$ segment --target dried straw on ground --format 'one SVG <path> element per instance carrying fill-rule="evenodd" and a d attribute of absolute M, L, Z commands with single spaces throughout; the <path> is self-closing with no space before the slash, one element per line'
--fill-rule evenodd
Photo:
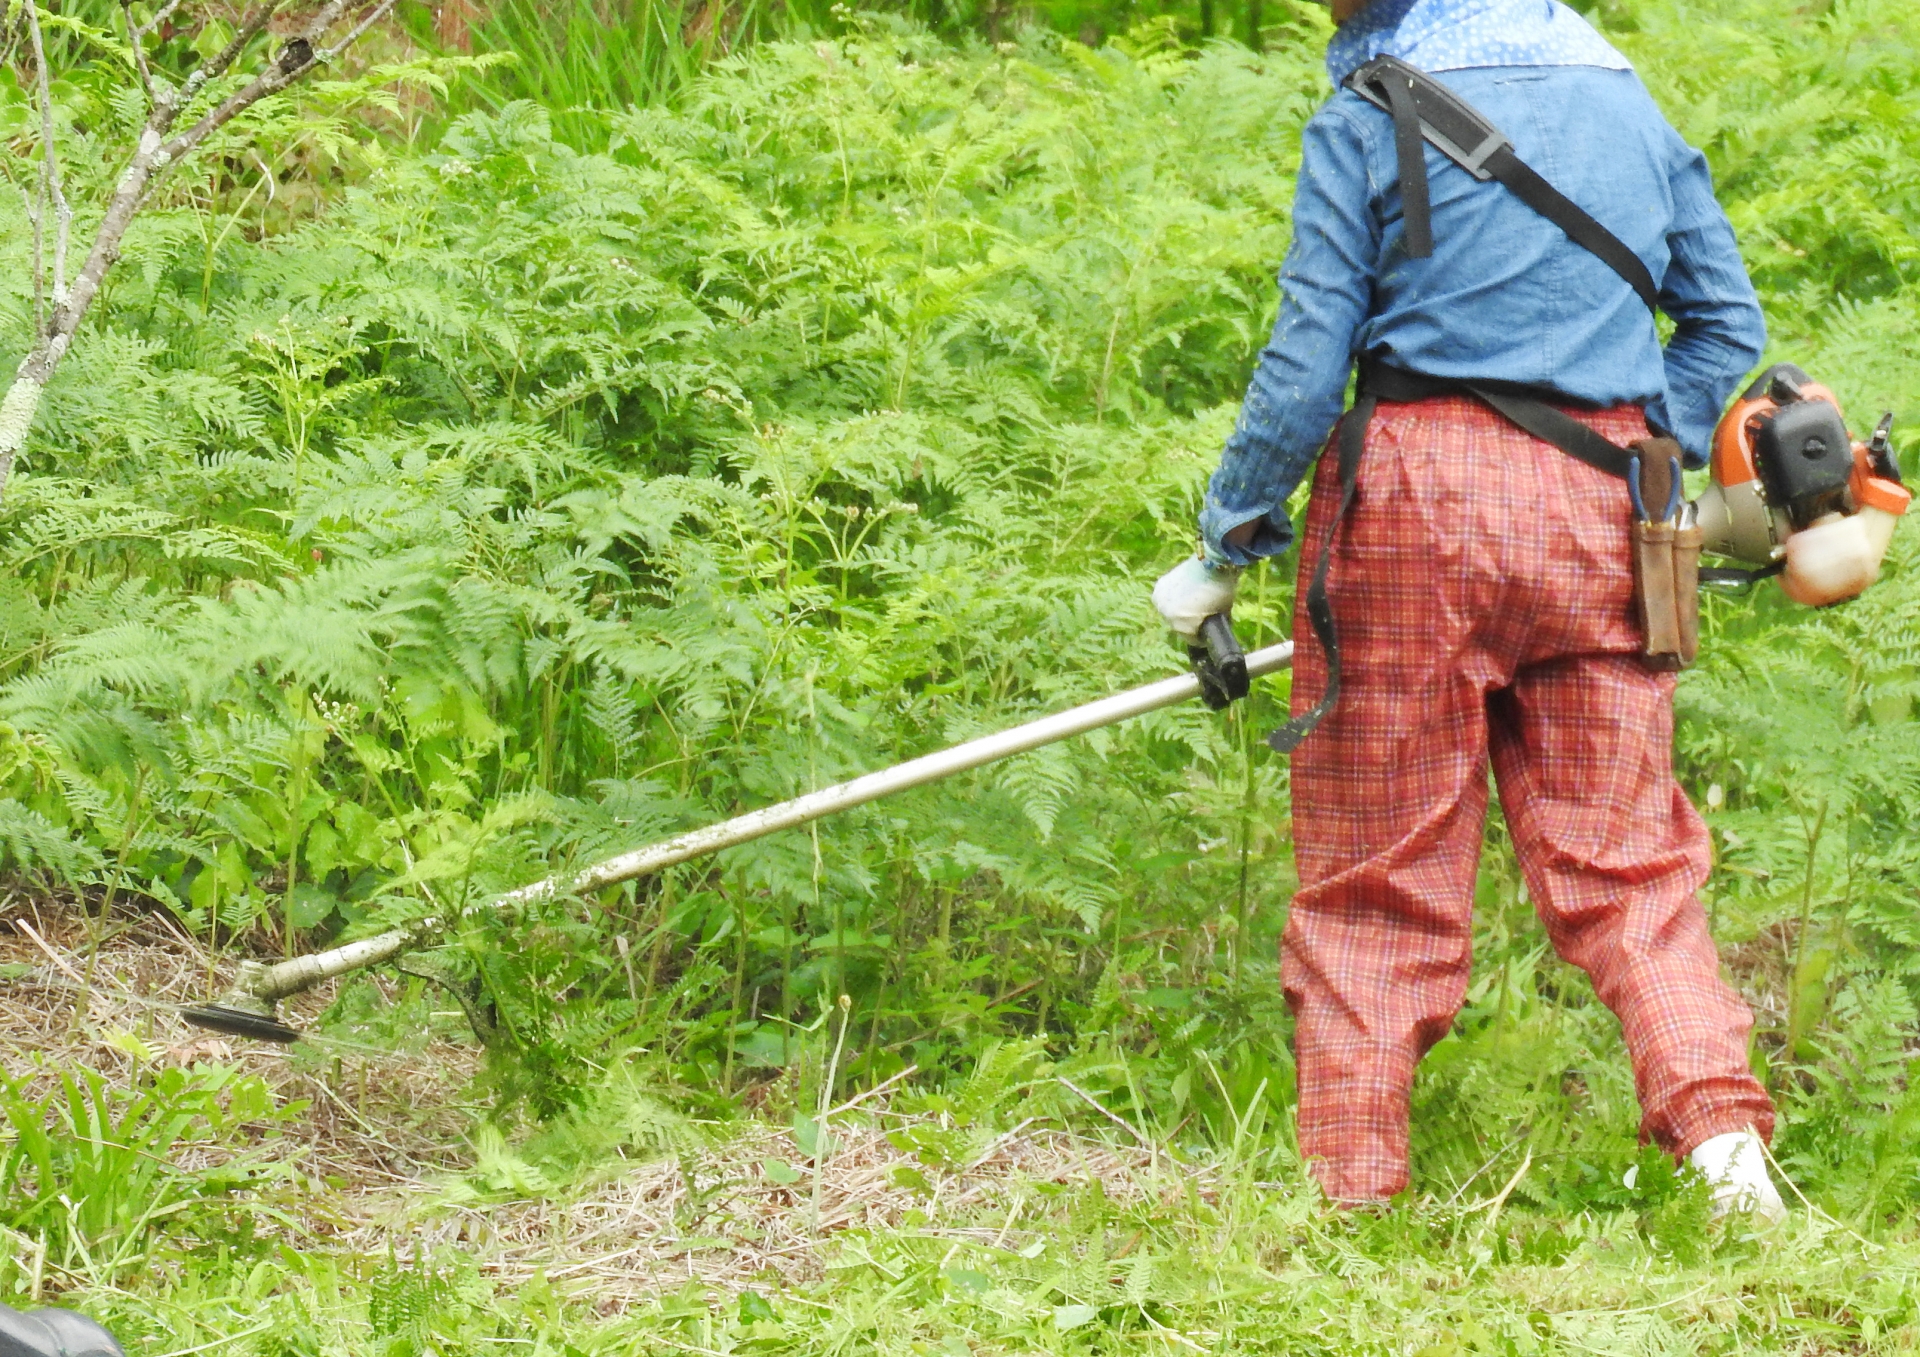
<path fill-rule="evenodd" d="M 933 1169 L 891 1143 L 887 1131 L 919 1119 L 879 1114 L 832 1127 L 833 1147 L 814 1171 L 787 1131 L 756 1124 L 696 1154 L 666 1155 L 607 1177 L 582 1196 L 450 1208 L 423 1184 L 430 1220 L 416 1229 L 417 1242 L 471 1249 L 496 1280 L 514 1286 L 539 1274 L 594 1297 L 604 1313 L 693 1282 L 734 1290 L 810 1280 L 821 1276 L 829 1242 L 846 1230 L 896 1231 L 910 1219 L 994 1221 L 974 1227 L 921 1228 L 926 1235 L 1010 1250 L 1027 1241 L 1014 1227 L 1033 1185 L 1101 1182 L 1110 1197 L 1123 1201 L 1151 1193 L 1183 1194 L 1186 1188 L 1146 1150 L 1107 1145 L 1058 1131 L 1026 1129 L 993 1139 L 977 1159 L 954 1170 Z M 372 1223 L 352 1238 L 359 1248 L 372 1249 L 389 1235 Z"/>
<path fill-rule="evenodd" d="M 238 957 L 212 955 L 161 914 L 144 912 L 91 921 L 71 905 L 15 895 L 0 903 L 0 961 L 12 976 L 0 985 L 0 1073 L 36 1088 L 65 1068 L 94 1069 L 115 1083 L 131 1083 L 141 1062 L 125 1038 L 136 1038 L 161 1064 L 183 1066 L 205 1061 L 237 1066 L 264 1079 L 282 1101 L 306 1100 L 310 1105 L 301 1123 L 287 1128 L 289 1148 L 302 1154 L 304 1173 L 353 1183 L 412 1183 L 424 1172 L 455 1167 L 468 1159 L 463 1139 L 471 1114 L 460 1105 L 479 1056 L 475 1047 L 445 1040 L 424 1041 L 418 1050 L 394 1051 L 345 1041 L 288 1048 L 227 1038 L 187 1024 L 177 1013 L 178 1005 L 205 1001 L 219 992 Z M 295 1026 L 306 1026 L 331 1001 L 331 991 L 306 994 L 282 1007 Z"/>
<path fill-rule="evenodd" d="M 1020 1209 L 1035 1185 L 1100 1182 L 1114 1200 L 1189 1192 L 1193 1175 L 1141 1145 L 1117 1145 L 1030 1124 L 981 1142 L 961 1163 L 936 1168 L 898 1147 L 888 1134 L 938 1122 L 889 1111 L 887 1088 L 855 1099 L 829 1117 L 830 1143 L 814 1166 L 786 1130 L 758 1122 L 688 1130 L 671 1149 L 569 1189 L 511 1199 L 472 1187 L 474 1109 L 464 1101 L 480 1053 L 470 1041 L 436 1038 L 409 1050 L 387 1050 L 336 1031 L 331 1039 L 284 1048 L 224 1038 L 186 1025 L 176 1007 L 217 993 L 233 958 L 214 957 L 159 915 L 141 914 L 101 923 L 70 907 L 14 896 L 0 913 L 0 958 L 10 978 L 0 984 L 0 1072 L 43 1087 L 63 1068 L 87 1068 L 125 1085 L 139 1076 L 141 1046 L 163 1065 L 215 1062 L 240 1067 L 264 1079 L 282 1100 L 305 1099 L 308 1109 L 275 1143 L 298 1161 L 306 1195 L 290 1203 L 306 1225 L 294 1244 L 371 1256 L 456 1248 L 503 1287 L 522 1284 L 537 1274 L 611 1312 L 691 1282 L 732 1290 L 819 1277 L 833 1239 L 849 1230 L 899 1230 L 911 1219 L 994 1223 L 938 1229 L 939 1238 L 991 1248 L 1018 1247 Z M 284 1006 L 295 1026 L 308 1026 L 332 999 L 326 989 Z M 220 1157 L 221 1146 L 180 1146 L 186 1167 Z"/>

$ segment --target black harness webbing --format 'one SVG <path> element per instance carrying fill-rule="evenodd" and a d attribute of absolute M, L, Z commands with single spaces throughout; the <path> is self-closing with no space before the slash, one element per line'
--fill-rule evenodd
<path fill-rule="evenodd" d="M 1357 474 L 1366 436 L 1379 396 L 1365 387 L 1364 376 L 1352 408 L 1344 415 L 1339 426 L 1337 448 L 1341 498 L 1317 558 L 1306 597 L 1308 619 L 1326 662 L 1326 682 L 1322 695 L 1313 707 L 1267 735 L 1267 743 L 1275 752 L 1288 756 L 1336 705 L 1340 694 L 1341 662 L 1339 639 L 1327 593 L 1327 583 L 1334 540 L 1351 507 L 1357 487 Z"/>
<path fill-rule="evenodd" d="M 1652 311 L 1657 309 L 1657 288 L 1645 264 L 1618 238 L 1519 159 L 1505 135 L 1479 112 L 1427 74 L 1389 55 L 1366 63 L 1347 80 L 1348 87 L 1393 117 L 1402 202 L 1404 247 L 1409 257 L 1427 258 L 1432 252 L 1430 192 L 1422 142 L 1429 143 L 1480 181 L 1494 180 L 1611 267 Z M 1451 394 L 1474 397 L 1526 432 L 1590 466 L 1626 481 L 1635 456 L 1557 408 L 1556 404 L 1584 405 L 1558 393 L 1506 383 L 1433 378 L 1363 359 L 1354 404 L 1340 422 L 1337 445 L 1340 500 L 1315 564 L 1305 600 L 1308 620 L 1326 659 L 1327 685 L 1316 705 L 1268 735 L 1268 745 L 1281 754 L 1289 754 L 1338 703 L 1341 667 L 1339 639 L 1326 589 L 1333 546 L 1353 502 L 1367 430 L 1379 400 L 1413 401 Z"/>
<path fill-rule="evenodd" d="M 1651 311 L 1657 309 L 1658 287 L 1643 261 L 1603 224 L 1552 186 L 1514 153 L 1509 139 L 1481 113 L 1428 74 L 1392 56 L 1380 56 L 1351 74 L 1346 86 L 1390 115 L 1394 123 L 1406 253 L 1413 258 L 1431 257 L 1430 193 L 1422 144 L 1423 139 L 1478 180 L 1499 182 L 1530 208 L 1560 227 L 1569 238 L 1602 260 L 1629 285 Z"/>

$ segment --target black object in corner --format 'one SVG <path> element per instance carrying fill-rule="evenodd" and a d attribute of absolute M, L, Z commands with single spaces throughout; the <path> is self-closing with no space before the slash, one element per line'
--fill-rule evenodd
<path fill-rule="evenodd" d="M 123 1349 L 103 1327 L 78 1312 L 51 1308 L 23 1312 L 0 1304 L 0 1357 L 124 1357 Z"/>

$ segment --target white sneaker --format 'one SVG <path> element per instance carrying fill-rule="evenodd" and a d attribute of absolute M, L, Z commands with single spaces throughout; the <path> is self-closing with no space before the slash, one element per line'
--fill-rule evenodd
<path fill-rule="evenodd" d="M 1712 1188 L 1712 1218 L 1717 1219 L 1735 1210 L 1749 1211 L 1773 1224 L 1785 1218 L 1786 1209 L 1767 1171 L 1767 1159 L 1760 1139 L 1748 1130 L 1717 1135 L 1695 1148 L 1688 1157 L 1690 1164 L 1701 1172 Z"/>

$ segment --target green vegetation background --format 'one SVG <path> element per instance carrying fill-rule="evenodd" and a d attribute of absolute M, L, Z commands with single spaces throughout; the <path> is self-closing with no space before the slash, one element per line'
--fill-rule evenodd
<path fill-rule="evenodd" d="M 650 87 L 651 103 L 514 99 L 516 76 L 483 69 L 436 102 L 447 60 L 378 68 L 270 110 L 138 224 L 97 315 L 54 384 L 0 518 L 0 843 L 10 871 L 100 901 L 148 901 L 225 950 L 288 952 L 469 903 L 541 875 L 1170 672 L 1178 662 L 1144 600 L 1150 579 L 1189 548 L 1194 509 L 1271 316 L 1300 125 L 1323 96 L 1324 10 L 1280 0 L 1256 16 L 1262 52 L 1128 12 L 1099 47 L 1011 26 L 996 42 L 897 16 L 835 12 Z M 1899 1350 L 1912 1339 L 1920 932 L 1919 531 L 1905 526 L 1882 584 L 1856 604 L 1814 615 L 1760 592 L 1710 603 L 1705 661 L 1681 684 L 1680 764 L 1718 852 L 1706 899 L 1732 973 L 1759 1006 L 1754 1062 L 1781 1101 L 1780 1166 L 1821 1210 L 1789 1246 L 1705 1231 L 1699 1195 L 1638 1148 L 1631 1078 L 1612 1018 L 1542 941 L 1496 823 L 1478 889 L 1477 978 L 1458 1027 L 1425 1064 L 1416 1098 L 1416 1195 L 1431 1205 L 1528 1162 L 1497 1237 L 1407 1211 L 1383 1223 L 1264 1219 L 1252 1187 L 1234 1219 L 1153 1224 L 1193 1285 L 1152 1303 L 1204 1319 L 1236 1351 L 1559 1351 L 1539 1277 L 1597 1260 L 1721 1279 L 1729 1308 L 1686 1307 L 1633 1328 L 1640 1350 Z M 607 1147 L 611 1070 L 700 1117 L 731 1117 L 744 1089 L 804 1131 L 837 1036 L 842 1093 L 905 1070 L 929 1108 L 985 1077 L 976 1125 L 1091 1115 L 1044 1075 L 1064 1075 L 1157 1141 L 1298 1186 L 1288 1142 L 1291 1070 L 1273 955 L 1290 888 L 1285 767 L 1259 741 L 1285 704 L 1284 678 L 1232 715 L 1170 710 L 585 901 L 468 919 L 437 963 L 492 1027 L 482 1094 L 502 1128 L 541 1126 L 557 1165 Z M 1596 13 L 1712 167 L 1770 314 L 1775 347 L 1835 387 L 1858 428 L 1890 408 L 1910 468 L 1920 431 L 1920 18 L 1903 0 L 1841 0 L 1790 14 L 1758 0 L 1619 0 Z M 1127 1304 L 1063 1324 L 1066 1288 L 1035 1282 L 1054 1319 L 1009 1318 L 900 1242 L 895 1260 L 833 1274 L 849 1308 L 706 1316 L 666 1308 L 603 1333 L 524 1297 L 469 1307 L 433 1342 L 397 1320 L 379 1342 L 479 1352 L 497 1331 L 592 1352 L 660 1339 L 753 1351 L 1125 1345 Z M 132 1325 L 174 1325 L 146 1269 L 234 1309 L 283 1306 L 258 1352 L 367 1351 L 304 1262 L 229 1240 L 217 1264 L 190 1211 L 90 1227 L 49 1214 L 56 1173 L 11 1152 L 8 1181 L 40 1193 L 7 1223 L 58 1247 Z M 128 107 L 98 62 L 60 84 L 63 144 L 101 182 Z M 16 194 L 0 199 L 0 363 L 27 329 L 30 234 Z M 349 984 L 329 1020 L 364 1041 L 405 1042 L 436 1017 L 420 990 L 398 1011 Z M 1290 631 L 1291 559 L 1253 573 L 1235 617 L 1249 645 Z M 34 135 L 16 84 L 0 87 L 0 125 L 27 152 Z M 1447 1308 L 1484 1265 L 1485 1301 Z"/>

